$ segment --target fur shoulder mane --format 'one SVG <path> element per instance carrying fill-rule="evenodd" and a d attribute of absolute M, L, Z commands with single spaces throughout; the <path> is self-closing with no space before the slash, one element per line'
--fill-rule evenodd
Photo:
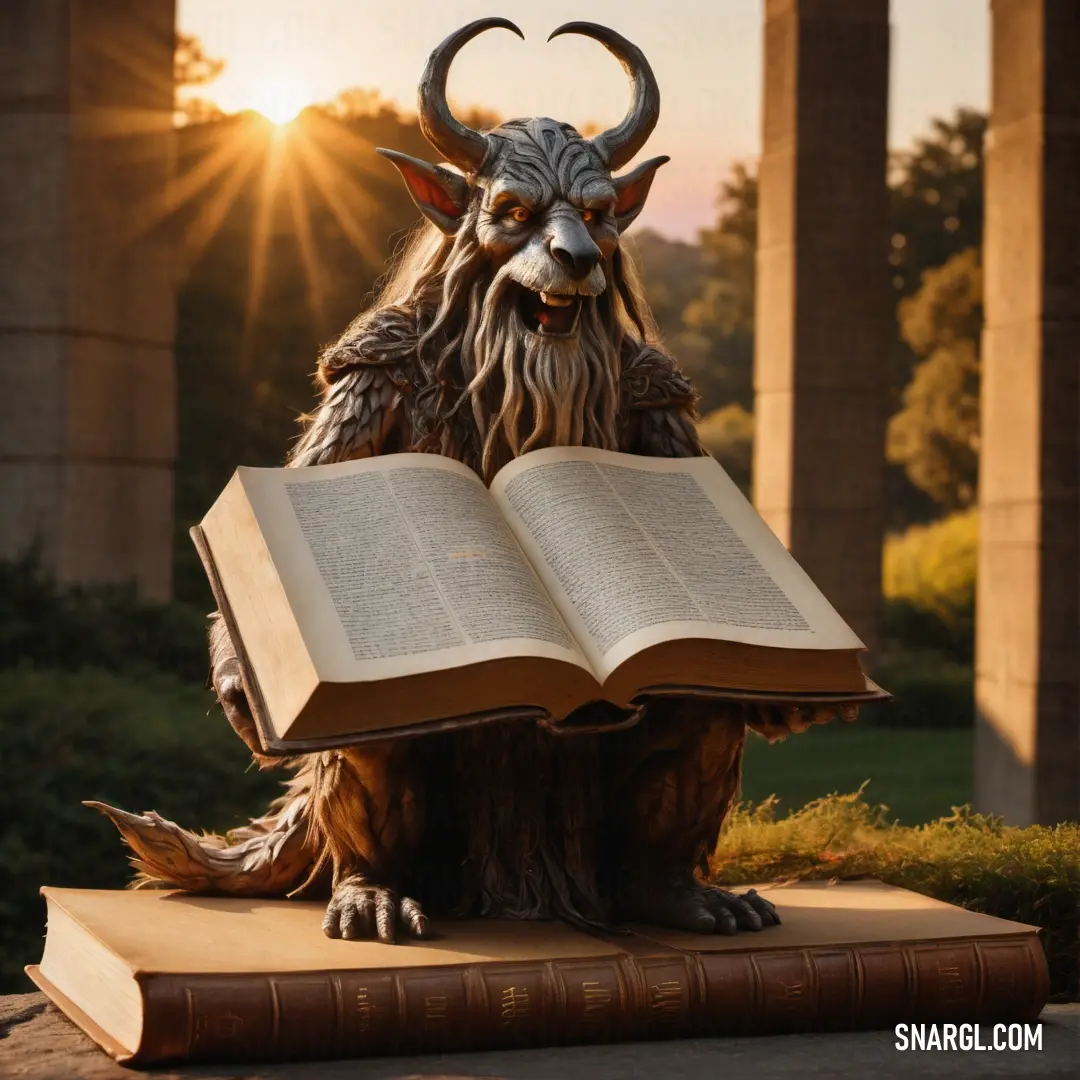
<path fill-rule="evenodd" d="M 684 408 L 693 410 L 697 403 L 697 394 L 671 355 L 655 343 L 643 343 L 627 338 L 624 342 L 620 382 L 621 402 L 623 410 Z"/>
<path fill-rule="evenodd" d="M 356 319 L 335 343 L 324 349 L 319 358 L 318 379 L 324 387 L 331 385 L 349 371 L 359 367 L 390 367 L 398 369 L 406 377 L 411 374 L 417 357 L 417 348 L 420 333 L 416 313 L 403 306 L 372 307 Z"/>

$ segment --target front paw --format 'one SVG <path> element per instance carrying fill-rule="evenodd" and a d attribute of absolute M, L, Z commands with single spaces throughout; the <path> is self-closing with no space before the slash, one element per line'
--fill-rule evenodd
<path fill-rule="evenodd" d="M 213 686 L 226 717 L 236 733 L 241 737 L 253 754 L 261 755 L 262 748 L 259 741 L 256 725 L 243 686 L 236 664 L 229 664 L 214 673 Z"/>
<path fill-rule="evenodd" d="M 741 931 L 755 932 L 780 923 L 781 919 L 774 906 L 752 889 L 740 896 L 714 886 L 701 884 L 691 879 L 674 881 L 666 885 L 658 886 L 630 897 L 620 908 L 620 916 L 626 920 L 665 926 L 690 932 L 733 935 Z"/>
<path fill-rule="evenodd" d="M 377 938 L 384 943 L 394 943 L 399 930 L 416 938 L 426 938 L 429 933 L 428 922 L 418 903 L 410 898 L 397 896 L 393 890 L 367 882 L 362 876 L 354 875 L 343 880 L 335 889 L 321 926 L 328 937 L 352 940 Z"/>

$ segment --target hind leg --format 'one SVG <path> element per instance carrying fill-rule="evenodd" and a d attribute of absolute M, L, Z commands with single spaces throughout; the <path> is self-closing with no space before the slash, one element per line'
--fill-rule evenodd
<path fill-rule="evenodd" d="M 309 794 L 310 837 L 315 839 L 317 858 L 314 876 L 328 867 L 332 869 L 333 893 L 322 928 L 329 936 L 350 939 L 376 936 L 383 941 L 393 941 L 399 929 L 418 937 L 426 934 L 427 921 L 417 902 L 398 893 L 400 876 L 418 841 L 422 815 L 421 797 L 422 785 L 416 774 L 416 756 L 404 742 L 312 754 L 302 760 L 297 779 Z M 214 615 L 209 626 L 211 680 L 229 722 L 263 769 L 281 762 L 261 754 L 256 728 L 241 685 L 239 661 L 221 615 Z"/>
<path fill-rule="evenodd" d="M 745 728 L 740 706 L 702 700 L 673 698 L 651 701 L 639 726 L 615 738 L 608 782 L 608 798 L 614 859 L 612 889 L 616 912 L 621 919 L 669 926 L 690 931 L 732 934 L 740 930 L 758 930 L 780 922 L 773 906 L 752 891 L 740 897 L 707 884 L 698 877 L 717 841 L 720 827 L 738 793 Z"/>
<path fill-rule="evenodd" d="M 422 829 L 423 809 L 419 756 L 407 742 L 313 754 L 302 758 L 286 792 L 263 817 L 225 837 L 196 835 L 151 812 L 136 815 L 96 802 L 87 803 L 111 818 L 133 851 L 132 861 L 143 882 L 201 893 L 243 896 L 277 896 L 301 892 L 330 876 L 333 890 L 323 929 L 332 937 L 356 938 L 377 936 L 384 941 L 393 941 L 398 931 L 418 937 L 426 935 L 428 923 L 418 903 L 401 892 L 426 860 L 416 857 Z"/>

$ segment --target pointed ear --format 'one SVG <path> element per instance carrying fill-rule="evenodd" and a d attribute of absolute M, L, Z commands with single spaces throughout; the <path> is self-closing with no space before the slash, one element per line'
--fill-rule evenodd
<path fill-rule="evenodd" d="M 392 150 L 377 148 L 377 153 L 391 161 L 402 175 L 410 195 L 422 214 L 446 235 L 454 235 L 468 206 L 469 190 L 467 181 L 460 174 Z"/>
<path fill-rule="evenodd" d="M 614 179 L 616 191 L 616 199 L 614 215 L 620 234 L 634 221 L 643 208 L 657 169 L 671 159 L 667 155 L 647 160 L 629 173 Z"/>

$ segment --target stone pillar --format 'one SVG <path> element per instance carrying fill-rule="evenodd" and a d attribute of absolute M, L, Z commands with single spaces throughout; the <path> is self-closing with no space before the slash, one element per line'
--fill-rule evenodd
<path fill-rule="evenodd" d="M 38 542 L 46 565 L 64 582 L 136 582 L 145 596 L 166 599 L 171 589 L 173 499 L 172 466 L 175 454 L 174 287 L 170 246 L 162 220 L 173 159 L 172 98 L 175 0 L 2 0 L 0 18 L 0 356 L 0 558 L 12 558 Z"/>
<path fill-rule="evenodd" d="M 884 523 L 886 360 L 891 324 L 888 275 L 887 168 L 887 117 L 889 46 L 888 0 L 766 0 L 763 149 L 760 170 L 755 347 L 755 444 L 753 466 L 754 501 L 759 512 L 870 649 L 878 647 L 881 606 L 881 566 Z"/>
<path fill-rule="evenodd" d="M 983 356 L 976 664 L 977 737 L 975 795 L 978 808 L 1019 824 L 1080 818 L 1080 609 L 1080 504 L 1078 500 L 1080 405 L 1080 64 L 1080 7 L 1075 0 L 992 0 L 992 108 L 987 142 L 984 258 L 985 318 Z"/>

